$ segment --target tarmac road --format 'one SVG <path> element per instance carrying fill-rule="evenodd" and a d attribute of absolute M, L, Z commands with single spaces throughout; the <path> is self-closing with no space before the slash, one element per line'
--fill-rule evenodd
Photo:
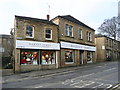
<path fill-rule="evenodd" d="M 26 78 L 28 79 L 21 78 L 21 80 L 17 80 L 8 82 L 4 82 L 3 84 L 3 88 L 87 88 L 87 90 L 94 90 L 98 88 L 104 88 L 106 90 L 108 88 L 110 88 L 115 85 L 119 83 L 118 80 L 118 61 L 113 61 L 111 62 L 107 62 L 91 65 L 82 66 L 76 67 L 78 69 L 72 69 L 72 67 L 70 71 L 69 71 L 58 73 L 51 74 L 40 76 L 32 77 Z"/>

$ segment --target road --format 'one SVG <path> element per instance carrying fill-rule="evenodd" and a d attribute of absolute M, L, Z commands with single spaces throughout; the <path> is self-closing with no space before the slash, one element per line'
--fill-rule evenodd
<path fill-rule="evenodd" d="M 115 62 L 109 62 L 101 63 L 93 65 L 87 65 L 82 68 L 84 66 L 80 66 L 81 68 L 74 70 L 69 71 L 64 73 L 58 73 L 42 76 L 35 77 L 27 79 L 24 79 L 20 81 L 15 80 L 17 81 L 3 83 L 3 88 L 87 88 L 91 90 L 93 90 L 99 88 L 104 88 L 106 89 L 111 87 L 117 84 L 118 84 L 118 61 L 113 61 Z"/>

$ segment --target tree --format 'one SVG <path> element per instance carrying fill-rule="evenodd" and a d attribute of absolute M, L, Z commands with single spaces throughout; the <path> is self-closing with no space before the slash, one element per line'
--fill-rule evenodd
<path fill-rule="evenodd" d="M 120 38 L 120 28 L 118 24 L 119 24 L 119 22 L 118 17 L 114 17 L 110 19 L 105 19 L 104 21 L 98 29 L 98 33 L 99 31 L 100 33 L 109 37 L 113 37 L 115 39 Z"/>

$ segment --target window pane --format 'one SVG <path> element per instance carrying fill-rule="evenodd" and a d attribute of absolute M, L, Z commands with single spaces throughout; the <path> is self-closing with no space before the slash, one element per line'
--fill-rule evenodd
<path fill-rule="evenodd" d="M 46 39 L 51 39 L 51 30 L 47 29 L 46 30 Z"/>
<path fill-rule="evenodd" d="M 55 51 L 42 51 L 41 54 L 41 63 L 44 64 L 55 64 Z"/>
<path fill-rule="evenodd" d="M 66 34 L 66 36 L 69 36 L 69 28 L 67 24 L 66 24 L 65 28 Z"/>
<path fill-rule="evenodd" d="M 83 30 L 79 29 L 79 38 L 82 39 L 82 31 Z"/>
<path fill-rule="evenodd" d="M 26 36 L 33 37 L 33 27 L 28 25 L 26 27 Z"/>
<path fill-rule="evenodd" d="M 51 35 L 47 34 L 46 33 L 46 38 L 51 38 Z"/>
<path fill-rule="evenodd" d="M 38 54 L 39 56 L 38 51 L 24 50 L 22 50 L 21 53 L 21 65 L 29 65 L 30 64 L 35 65 L 39 64 L 38 56 Z"/>
<path fill-rule="evenodd" d="M 48 30 L 47 28 L 46 33 L 51 33 L 51 30 Z"/>
<path fill-rule="evenodd" d="M 70 36 L 73 36 L 72 26 L 70 26 L 69 29 Z"/>
<path fill-rule="evenodd" d="M 74 59 L 73 55 L 73 51 L 72 50 L 68 50 L 66 51 L 65 52 L 65 62 L 73 62 L 73 57 Z"/>
<path fill-rule="evenodd" d="M 89 40 L 89 34 L 90 33 L 86 32 L 86 38 L 88 42 Z"/>

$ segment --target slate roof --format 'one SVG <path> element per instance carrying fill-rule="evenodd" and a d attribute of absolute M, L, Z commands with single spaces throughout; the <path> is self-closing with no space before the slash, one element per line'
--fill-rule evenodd
<path fill-rule="evenodd" d="M 69 15 L 64 15 L 66 16 L 58 16 L 54 18 L 54 19 L 57 18 L 62 18 L 75 23 L 77 24 L 88 28 L 94 30 L 94 29 L 88 26 L 75 18 L 73 16 Z M 52 20 L 53 20 L 53 19 L 52 19 Z"/>
<path fill-rule="evenodd" d="M 10 38 L 10 35 L 2 34 L 0 34 L 0 38 Z"/>
<path fill-rule="evenodd" d="M 28 20 L 32 20 L 32 21 L 44 23 L 52 25 L 59 26 L 50 21 L 46 19 L 41 19 L 30 17 L 23 16 L 19 16 L 15 15 L 15 18 Z"/>

